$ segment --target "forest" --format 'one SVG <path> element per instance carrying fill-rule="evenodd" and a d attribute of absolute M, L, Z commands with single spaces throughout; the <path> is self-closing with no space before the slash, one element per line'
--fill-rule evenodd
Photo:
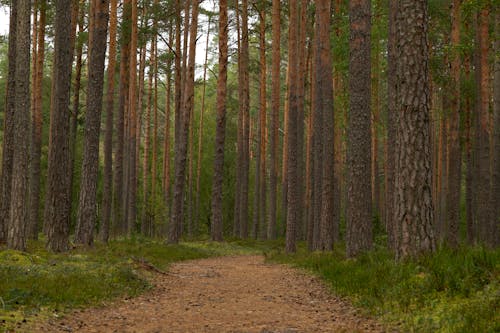
<path fill-rule="evenodd" d="M 0 39 L 0 332 L 500 332 L 500 0 L 0 0 L 0 20 L 9 22 Z"/>

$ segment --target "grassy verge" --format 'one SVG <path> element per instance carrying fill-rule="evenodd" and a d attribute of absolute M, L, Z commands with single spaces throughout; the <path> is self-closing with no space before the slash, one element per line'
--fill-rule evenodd
<path fill-rule="evenodd" d="M 165 270 L 171 262 L 233 254 L 260 254 L 267 245 L 263 243 L 252 242 L 248 244 L 241 242 L 224 243 L 220 244 L 203 241 L 184 243 L 177 245 L 166 245 L 162 242 L 145 239 L 111 241 L 108 245 L 97 243 L 93 249 L 75 249 L 65 254 L 55 254 L 45 251 L 42 241 L 31 243 L 27 252 L 22 252 L 0 249 L 0 332 L 16 327 L 19 323 L 49 316 L 58 316 L 68 309 L 98 305 L 118 297 L 133 297 L 150 288 L 148 273 L 141 268 L 138 262 L 145 260 L 160 269 Z"/>
<path fill-rule="evenodd" d="M 279 251 L 273 251 L 267 255 L 269 261 L 289 264 L 309 270 L 323 278 L 337 295 L 346 297 L 356 306 L 364 308 L 370 313 L 392 323 L 400 324 L 403 331 L 414 332 L 500 332 L 500 250 L 491 251 L 480 248 L 462 248 L 455 252 L 444 248 L 435 254 L 423 257 L 415 261 L 395 262 L 390 254 L 385 249 L 379 249 L 355 259 L 346 259 L 343 251 L 340 247 L 332 253 L 309 253 L 302 247 L 297 254 L 289 256 Z"/>

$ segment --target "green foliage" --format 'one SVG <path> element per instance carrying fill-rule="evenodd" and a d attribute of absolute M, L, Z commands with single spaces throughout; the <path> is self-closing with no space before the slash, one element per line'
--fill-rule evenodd
<path fill-rule="evenodd" d="M 430 332 L 498 332 L 500 328 L 500 250 L 492 251 L 481 248 L 462 248 L 456 252 L 446 249 L 440 249 L 437 253 L 423 257 L 413 261 L 396 262 L 390 253 L 383 249 L 379 249 L 355 259 L 346 259 L 343 250 L 338 248 L 332 253 L 307 253 L 303 247 L 296 255 L 288 256 L 278 251 L 273 252 L 267 256 L 271 261 L 291 264 L 309 270 L 322 277 L 337 295 L 348 297 L 354 305 L 364 307 L 374 314 L 392 323 L 401 323 L 403 331 Z"/>

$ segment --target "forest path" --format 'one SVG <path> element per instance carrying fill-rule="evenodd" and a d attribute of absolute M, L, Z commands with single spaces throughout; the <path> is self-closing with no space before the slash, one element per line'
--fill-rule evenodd
<path fill-rule="evenodd" d="M 173 264 L 167 274 L 157 274 L 153 290 L 136 298 L 116 302 L 107 307 L 90 309 L 72 313 L 63 319 L 45 324 L 37 329 L 46 332 L 211 332 L 217 333 L 224 332 L 278 332 L 282 333 L 303 332 L 385 332 L 384 327 L 372 319 L 359 316 L 354 308 L 343 301 L 331 295 L 326 288 L 318 279 L 298 270 L 282 265 L 266 264 L 262 256 L 238 256 L 236 257 L 222 257 L 190 261 Z"/>

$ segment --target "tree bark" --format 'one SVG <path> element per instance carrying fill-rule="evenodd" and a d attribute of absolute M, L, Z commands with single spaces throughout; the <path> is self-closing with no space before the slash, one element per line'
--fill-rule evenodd
<path fill-rule="evenodd" d="M 4 119 L 2 159 L 2 172 L 0 182 L 1 186 L 0 215 L 0 243 L 6 242 L 7 238 L 7 229 L 9 221 L 11 194 L 12 173 L 13 165 L 14 143 L 14 132 L 15 102 L 16 62 L 17 58 L 16 53 L 17 25 L 18 0 L 11 0 L 10 7 L 9 35 L 8 54 L 8 74 L 6 92 Z"/>
<path fill-rule="evenodd" d="M 46 10 L 46 0 L 42 0 L 38 3 L 40 15 L 38 25 L 37 39 L 36 41 L 37 47 L 35 63 L 33 67 L 34 72 L 33 91 L 34 96 L 32 110 L 32 128 L 30 188 L 30 212 L 28 236 L 33 239 L 38 239 L 40 203 L 41 148 L 42 144 L 43 112 L 42 107 L 42 101 L 43 73 L 45 50 Z"/>
<path fill-rule="evenodd" d="M 367 0 L 349 1 L 350 33 L 350 61 L 349 65 L 350 107 L 350 113 L 348 125 L 348 149 L 347 154 L 349 174 L 347 179 L 348 195 L 346 225 L 346 251 L 348 257 L 354 257 L 362 252 L 372 249 L 372 229 L 371 170 L 371 112 L 370 108 L 371 90 L 371 51 L 370 37 L 371 33 L 371 1 Z"/>
<path fill-rule="evenodd" d="M 106 111 L 105 135 L 104 150 L 104 174 L 103 181 L 102 218 L 100 232 L 100 240 L 106 243 L 109 239 L 111 219 L 112 197 L 113 162 L 112 157 L 113 133 L 114 100 L 115 90 L 116 60 L 117 15 L 117 0 L 110 0 L 109 35 L 109 59 L 107 73 Z"/>
<path fill-rule="evenodd" d="M 273 0 L 272 5 L 272 78 L 271 97 L 272 99 L 270 145 L 270 174 L 269 197 L 269 217 L 267 227 L 267 237 L 270 239 L 277 239 L 277 194 L 278 170 L 279 156 L 278 158 L 279 131 L 280 95 L 280 63 L 281 59 L 280 54 L 281 32 L 280 23 L 280 10 L 281 8 L 279 0 Z"/>
<path fill-rule="evenodd" d="M 70 214 L 69 208 L 70 196 L 70 183 L 68 175 L 71 170 L 70 166 L 69 145 L 69 113 L 67 109 L 70 101 L 71 62 L 72 62 L 70 37 L 71 23 L 71 0 L 57 0 L 55 4 L 56 8 L 55 17 L 54 74 L 54 89 L 53 93 L 54 99 L 50 128 L 46 199 L 44 217 L 47 227 L 47 246 L 51 251 L 59 252 L 68 250 Z"/>
<path fill-rule="evenodd" d="M 192 20 L 190 28 L 190 40 L 187 72 L 186 75 L 186 87 L 183 99 L 183 111 L 181 119 L 179 140 L 178 142 L 175 159 L 175 172 L 174 193 L 173 204 L 169 229 L 168 243 L 178 243 L 181 233 L 183 214 L 183 206 L 185 187 L 186 166 L 189 125 L 189 114 L 194 104 L 194 77 L 195 57 L 196 39 L 198 23 L 198 10 L 199 4 L 197 0 L 193 0 L 192 7 Z"/>
<path fill-rule="evenodd" d="M 435 251 L 435 241 L 433 231 L 433 206 L 431 189 L 432 179 L 430 144 L 428 60 L 429 55 L 427 42 L 428 24 L 427 1 L 422 0 L 416 1 L 404 0 L 399 2 L 396 19 L 396 41 L 397 57 L 396 61 L 397 107 L 396 141 L 395 154 L 395 180 L 394 217 L 397 228 L 396 249 L 396 257 L 401 259 L 410 256 L 415 256 L 423 252 Z"/>
<path fill-rule="evenodd" d="M 82 177 L 80 186 L 79 205 L 77 216 L 77 224 L 75 232 L 75 243 L 80 244 L 89 245 L 93 245 L 94 232 L 97 216 L 97 186 L 99 166 L 99 140 L 101 128 L 101 119 L 104 81 L 104 71 L 106 51 L 109 14 L 109 0 L 94 0 L 93 9 L 90 19 L 95 22 L 91 25 L 93 30 L 90 36 L 92 36 L 89 58 L 88 89 L 87 104 L 85 120 L 84 149 L 82 167 Z"/>
<path fill-rule="evenodd" d="M 214 241 L 222 241 L 223 237 L 223 232 L 222 203 L 223 199 L 222 194 L 223 177 L 224 155 L 225 128 L 226 118 L 226 103 L 227 85 L 228 39 L 228 24 L 227 1 L 221 0 L 219 3 L 220 12 L 219 13 L 219 70 L 217 84 L 217 100 L 216 105 L 217 109 L 215 150 L 214 165 L 214 175 L 212 189 L 212 212 L 211 239 Z"/>
<path fill-rule="evenodd" d="M 11 195 L 8 232 L 7 233 L 7 247 L 14 249 L 24 251 L 26 244 L 26 233 L 28 217 L 28 200 L 29 184 L 28 180 L 29 168 L 29 138 L 30 108 L 30 32 L 31 0 L 19 0 L 17 4 L 16 27 L 16 58 L 15 81 L 15 96 L 14 133 L 13 144 L 15 148 L 13 153 L 12 160 L 13 167 L 12 172 Z"/>

